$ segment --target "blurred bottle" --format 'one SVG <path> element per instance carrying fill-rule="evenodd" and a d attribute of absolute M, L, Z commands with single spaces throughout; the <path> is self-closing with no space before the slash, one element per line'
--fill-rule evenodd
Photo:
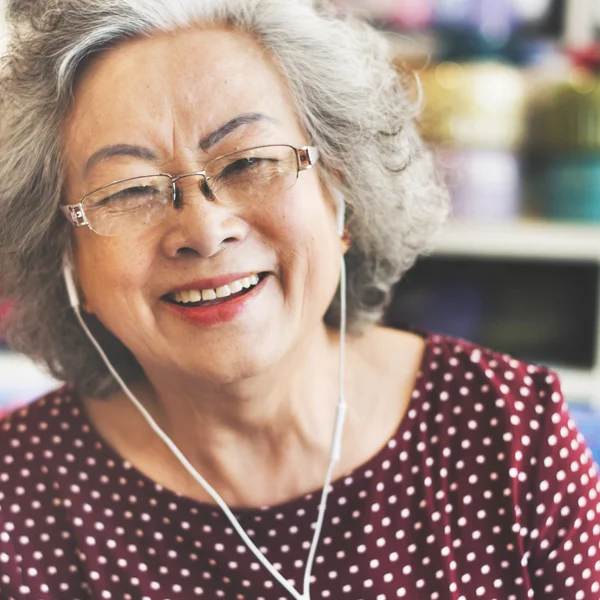
<path fill-rule="evenodd" d="M 567 220 L 600 221 L 600 77 L 584 65 L 573 68 L 567 81 L 553 82 L 538 87 L 531 103 L 528 149 L 533 194 L 538 212 L 545 217 Z"/>
<path fill-rule="evenodd" d="M 423 135 L 436 149 L 438 160 L 444 173 L 452 195 L 454 214 L 462 217 L 494 220 L 515 218 L 520 212 L 520 169 L 519 152 L 524 135 L 526 90 L 523 74 L 516 67 L 496 62 L 485 61 L 466 63 L 444 62 L 421 73 L 424 98 L 424 106 L 420 121 Z"/>

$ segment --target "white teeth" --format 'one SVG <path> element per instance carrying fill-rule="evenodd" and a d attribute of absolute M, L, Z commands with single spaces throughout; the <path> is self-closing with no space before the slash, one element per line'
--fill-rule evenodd
<path fill-rule="evenodd" d="M 232 292 L 231 291 L 229 285 L 225 285 L 223 286 L 218 288 L 217 287 L 215 291 L 218 298 L 222 298 L 230 296 Z"/>
<path fill-rule="evenodd" d="M 240 281 L 235 281 L 231 283 L 230 283 L 228 287 L 229 287 L 232 294 L 238 293 L 239 292 L 243 289 L 244 289 Z"/>
<path fill-rule="evenodd" d="M 233 294 L 238 293 L 244 289 L 250 288 L 258 284 L 260 280 L 258 275 L 255 274 L 214 289 L 196 290 L 187 290 L 176 292 L 172 295 L 175 302 L 182 304 L 191 303 L 196 303 L 202 301 L 214 300 L 218 298 L 225 298 Z"/>

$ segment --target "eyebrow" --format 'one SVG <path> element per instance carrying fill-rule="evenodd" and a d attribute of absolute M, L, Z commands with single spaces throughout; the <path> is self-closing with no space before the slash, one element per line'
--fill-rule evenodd
<path fill-rule="evenodd" d="M 201 140 L 198 147 L 206 151 L 221 141 L 235 130 L 242 126 L 262 121 L 266 121 L 272 123 L 276 123 L 275 119 L 261 113 L 245 113 L 231 119 Z M 85 169 L 86 174 L 92 167 L 109 158 L 117 156 L 128 156 L 148 160 L 157 160 L 156 154 L 149 149 L 142 146 L 127 144 L 116 144 L 104 147 L 93 153 L 86 162 Z"/>
<path fill-rule="evenodd" d="M 86 174 L 94 166 L 110 157 L 119 156 L 131 156 L 137 158 L 148 160 L 152 160 L 156 159 L 156 154 L 147 148 L 141 146 L 126 144 L 116 144 L 101 148 L 90 156 L 86 163 L 84 171 Z"/>
<path fill-rule="evenodd" d="M 199 145 L 201 149 L 206 151 L 218 143 L 236 129 L 242 126 L 262 121 L 266 121 L 272 123 L 276 123 L 276 120 L 268 116 L 261 113 L 245 113 L 233 118 L 218 128 L 213 132 L 201 140 Z"/>

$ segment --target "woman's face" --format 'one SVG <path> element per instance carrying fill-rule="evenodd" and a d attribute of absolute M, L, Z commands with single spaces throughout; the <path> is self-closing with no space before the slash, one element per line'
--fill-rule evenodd
<path fill-rule="evenodd" d="M 319 327 L 336 288 L 339 275 L 340 241 L 336 232 L 334 206 L 319 183 L 318 168 L 301 172 L 293 188 L 277 197 L 243 205 L 227 204 L 205 198 L 194 177 L 182 180 L 183 208 L 172 208 L 163 222 L 116 237 L 101 236 L 85 227 L 75 230 L 75 269 L 87 309 L 132 351 L 149 375 L 188 375 L 219 383 L 236 381 L 268 370 Z M 75 91 L 73 109 L 63 132 L 67 156 L 67 203 L 73 204 L 94 189 L 120 179 L 162 173 L 176 175 L 201 170 L 208 160 L 235 150 L 262 145 L 287 144 L 298 147 L 310 144 L 288 99 L 286 87 L 269 55 L 248 36 L 234 31 L 192 29 L 126 42 L 94 61 L 82 76 Z M 260 284 L 206 305 L 175 303 L 174 291 L 210 289 L 260 273 Z M 89 159 L 102 149 L 99 161 Z"/>

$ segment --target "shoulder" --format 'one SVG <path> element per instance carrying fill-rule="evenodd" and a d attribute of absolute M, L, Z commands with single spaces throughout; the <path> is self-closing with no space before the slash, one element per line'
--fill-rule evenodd
<path fill-rule="evenodd" d="M 595 559 L 592 552 L 600 542 L 600 478 L 591 453 L 568 411 L 557 374 L 545 367 L 531 364 L 460 339 L 431 335 L 428 339 L 419 377 L 405 424 L 394 444 L 403 448 L 400 459 L 418 461 L 412 468 L 425 474 L 426 485 L 437 486 L 436 497 L 445 498 L 458 526 L 473 523 L 480 527 L 480 519 L 493 518 L 496 541 L 510 549 L 521 548 L 523 561 L 530 561 L 537 582 L 544 581 L 562 590 L 562 598 L 570 594 L 564 582 L 593 571 Z M 564 578 L 565 565 L 581 565 L 573 569 L 573 578 Z"/>
<path fill-rule="evenodd" d="M 69 387 L 63 387 L 4 417 L 0 422 L 0 598 L 20 598 L 33 593 L 34 585 L 43 598 L 63 598 L 65 590 L 79 588 L 78 571 L 73 565 L 78 565 L 77 542 L 73 527 L 83 523 L 83 516 L 87 507 L 81 497 L 80 489 L 84 490 L 86 471 L 80 464 L 92 457 L 91 442 L 82 428 L 87 425 L 80 411 L 78 398 Z M 91 489 L 86 498 L 93 494 Z"/>
<path fill-rule="evenodd" d="M 432 334 L 428 339 L 415 389 L 411 415 L 416 419 L 430 421 L 447 446 L 467 455 L 480 452 L 486 461 L 492 456 L 508 469 L 518 464 L 519 469 L 530 468 L 530 462 L 541 447 L 553 442 L 557 435 L 570 442 L 578 433 L 566 407 L 557 374 L 546 367 L 528 363 L 464 340 Z"/>
<path fill-rule="evenodd" d="M 418 427 L 429 432 L 429 447 L 432 452 L 440 452 L 444 458 L 452 458 L 453 466 L 470 476 L 473 481 L 487 481 L 515 500 L 523 507 L 540 495 L 539 487 L 550 495 L 563 493 L 563 487 L 572 490 L 571 497 L 585 496 L 590 498 L 600 490 L 597 470 L 592 455 L 568 410 L 557 374 L 546 367 L 531 364 L 463 340 L 433 335 L 429 339 L 409 416 Z"/>
<path fill-rule="evenodd" d="M 57 425 L 60 429 L 60 424 L 75 407 L 73 401 L 74 391 L 70 386 L 65 385 L 38 398 L 18 409 L 3 416 L 0 420 L 0 451 L 4 452 L 10 447 L 21 447 L 21 443 L 29 441 L 36 445 L 42 442 L 47 436 L 44 432 Z"/>
<path fill-rule="evenodd" d="M 463 399 L 462 403 L 468 403 L 470 398 L 495 398 L 494 403 L 503 406 L 510 406 L 522 411 L 524 404 L 534 404 L 547 398 L 556 399 L 561 395 L 559 377 L 547 367 L 526 362 L 462 339 L 439 335 L 431 335 L 428 340 L 421 367 L 421 377 L 428 382 L 426 386 L 431 387 L 435 384 L 450 393 L 456 399 Z M 503 398 L 506 402 L 498 402 L 498 398 Z"/>
<path fill-rule="evenodd" d="M 0 498 L 6 501 L 15 496 L 25 496 L 30 486 L 40 486 L 42 481 L 51 478 L 54 474 L 50 472 L 49 465 L 57 453 L 59 454 L 65 438 L 69 436 L 72 429 L 72 422 L 79 417 L 79 408 L 73 400 L 73 391 L 69 386 L 64 386 L 3 417 L 0 421 Z"/>
<path fill-rule="evenodd" d="M 538 402 L 545 403 L 545 399 L 556 400 L 562 398 L 559 376 L 547 367 L 520 360 L 510 355 L 492 350 L 466 340 L 443 335 L 380 328 L 377 343 L 370 346 L 370 355 L 376 358 L 381 356 L 381 360 L 396 372 L 403 370 L 416 373 L 415 392 L 424 392 L 446 401 L 463 405 L 484 400 L 501 408 L 523 410 L 524 405 L 532 406 Z"/>
<path fill-rule="evenodd" d="M 531 364 L 463 340 L 434 335 L 429 338 L 419 377 L 407 416 L 422 443 L 422 448 L 446 459 L 452 457 L 453 467 L 473 475 L 473 481 L 492 478 L 490 485 L 504 488 L 504 492 L 526 501 L 536 486 L 551 481 L 567 481 L 585 472 L 587 484 L 598 485 L 598 474 L 590 451 L 570 415 L 562 393 L 558 375 L 546 367 Z M 422 431 L 428 431 L 427 441 L 422 439 Z"/>
<path fill-rule="evenodd" d="M 510 355 L 492 350 L 466 340 L 443 335 L 380 329 L 376 344 L 371 344 L 370 357 L 386 365 L 388 373 L 394 372 L 413 391 L 408 416 L 415 415 L 417 420 L 436 415 L 438 420 L 447 424 L 456 422 L 456 427 L 467 427 L 509 437 L 514 433 L 533 436 L 539 429 L 540 419 L 546 411 L 566 411 L 558 375 L 549 368 L 517 359 Z"/>

